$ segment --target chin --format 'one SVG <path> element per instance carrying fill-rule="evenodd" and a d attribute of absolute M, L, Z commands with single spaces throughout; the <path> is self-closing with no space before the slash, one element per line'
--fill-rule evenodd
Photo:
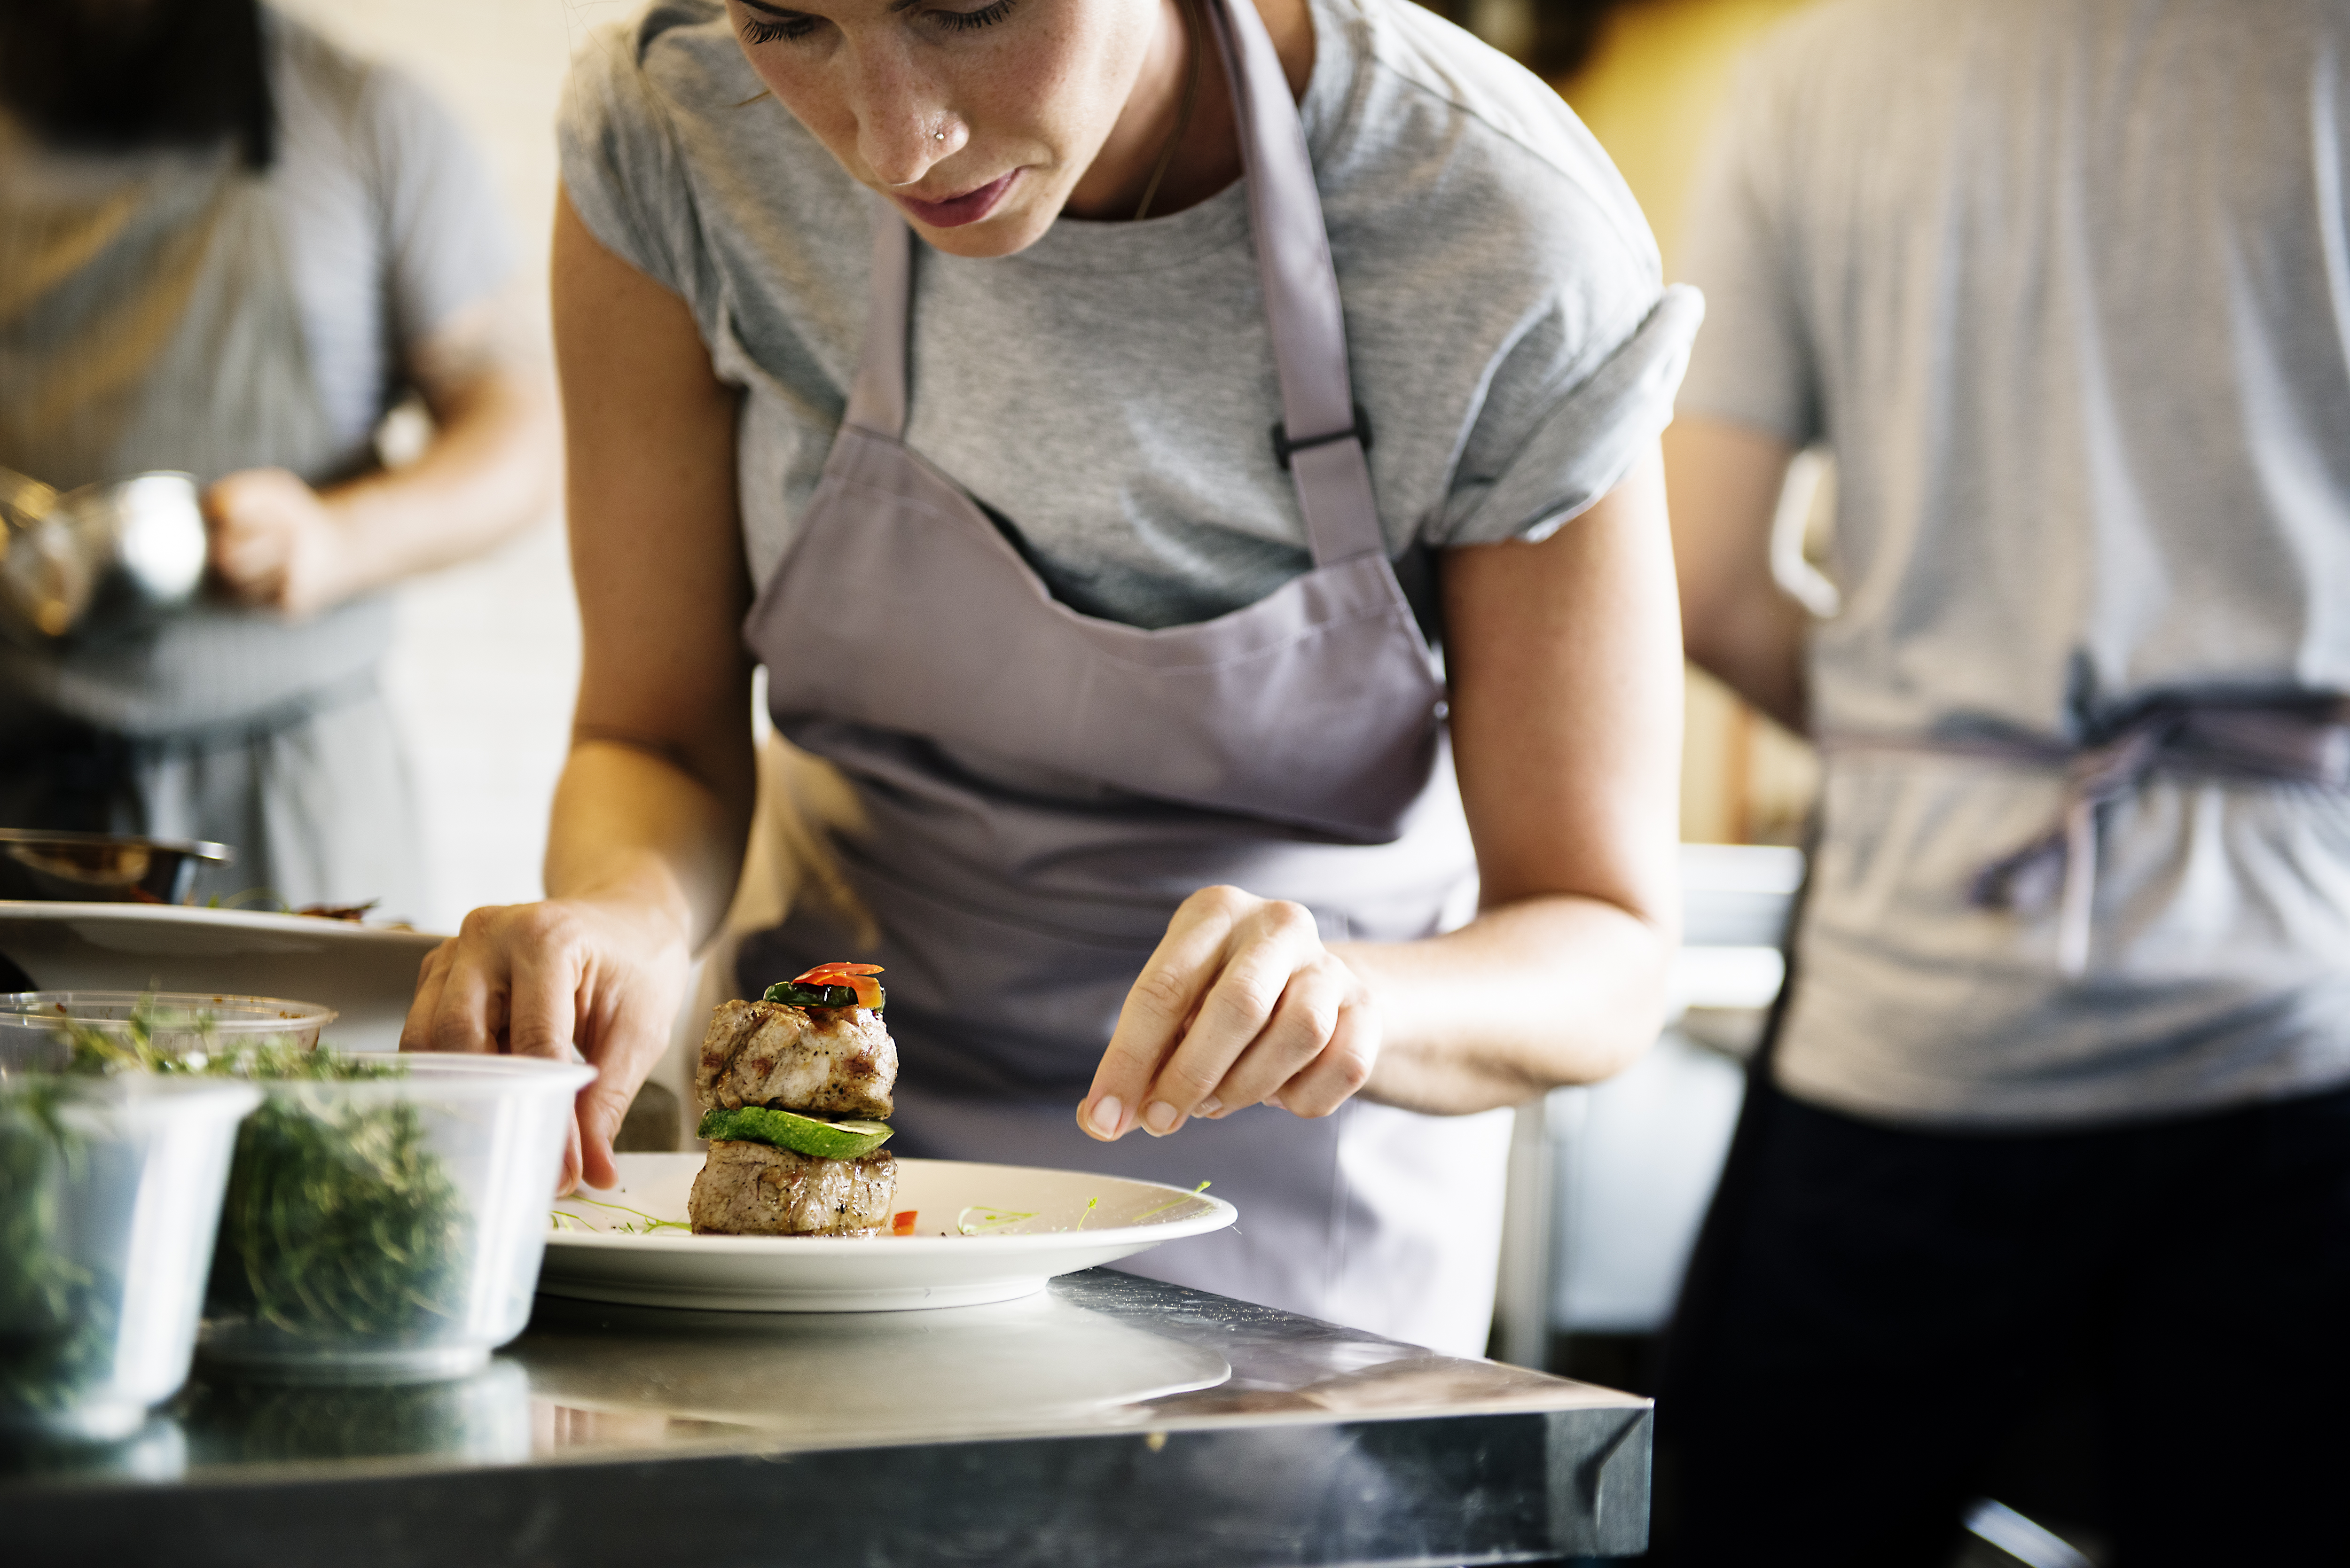
<path fill-rule="evenodd" d="M 931 249 L 967 259 L 993 259 L 1014 254 L 1035 244 L 1051 227 L 1055 213 L 1033 212 L 1024 205 L 1019 211 L 996 213 L 979 222 L 949 228 L 936 228 L 915 220 L 913 225 Z"/>

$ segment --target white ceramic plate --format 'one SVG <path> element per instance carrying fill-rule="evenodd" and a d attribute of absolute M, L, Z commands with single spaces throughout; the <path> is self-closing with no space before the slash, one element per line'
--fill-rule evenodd
<path fill-rule="evenodd" d="M 1180 1238 L 1212 1231 L 1235 1221 L 1238 1210 L 1220 1199 L 1163 1185 L 1083 1172 L 926 1159 L 899 1159 L 894 1211 L 916 1210 L 915 1233 L 867 1238 L 696 1236 L 677 1229 L 648 1230 L 649 1221 L 684 1221 L 687 1196 L 702 1154 L 620 1154 L 621 1184 L 609 1191 L 590 1190 L 556 1205 L 568 1219 L 550 1236 L 538 1289 L 554 1295 L 643 1305 L 764 1312 L 872 1312 L 973 1304 L 1011 1300 L 1041 1291 L 1047 1278 L 1111 1262 Z"/>
<path fill-rule="evenodd" d="M 423 957 L 443 940 L 441 936 L 308 917 L 160 905 L 0 900 L 0 953 L 30 978 L 36 989 L 146 989 L 280 997 L 330 1006 L 339 1013 L 325 1038 L 346 1050 L 392 1050 L 396 1044 Z"/>

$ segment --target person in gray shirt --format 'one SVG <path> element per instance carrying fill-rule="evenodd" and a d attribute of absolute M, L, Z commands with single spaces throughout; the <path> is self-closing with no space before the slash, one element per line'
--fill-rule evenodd
<path fill-rule="evenodd" d="M 392 636 L 391 584 L 482 550 L 542 514 L 552 486 L 556 428 L 541 332 L 522 323 L 504 215 L 480 161 L 449 115 L 404 73 L 353 57 L 302 25 L 246 0 L 49 5 L 0 2 L 0 463 L 63 489 L 161 468 L 189 471 L 204 487 L 213 591 L 161 625 L 53 640 L 25 631 L 0 642 L 0 826 L 131 832 L 227 842 L 239 858 L 203 892 L 261 889 L 292 904 L 378 902 L 381 916 L 417 917 L 425 894 L 405 762 L 375 674 Z M 421 396 L 437 427 L 419 462 L 385 472 L 373 450 L 378 422 L 411 390 Z"/>
<path fill-rule="evenodd" d="M 1691 1562 L 1932 1562 L 1991 1449 L 2082 1337 L 2094 1345 L 2116 1534 L 2126 1562 L 2317 1561 L 2321 1498 L 2342 1469 L 2340 1325 L 2350 1307 L 2350 356 L 2345 356 L 2344 81 L 2350 16 L 2342 6 L 2127 0 L 1839 0 L 1797 18 L 1760 50 L 1730 110 L 1693 213 L 1687 266 L 1712 306 L 1667 446 L 1690 654 L 1823 748 L 1825 788 L 1788 993 L 1677 1324 L 1659 1441 L 1680 1464 Z M 1835 459 L 1835 616 L 1816 625 L 1771 578 L 1773 517 L 1792 456 L 1817 443 Z M 1868 1438 L 1825 1467 L 1785 1423 L 1807 1407 Z M 2232 1437 L 2203 1442 L 2179 1429 L 2182 1402 L 2224 1408 Z"/>
<path fill-rule="evenodd" d="M 843 809 L 794 841 L 817 867 L 775 925 L 747 937 L 733 977 L 743 998 L 829 960 L 879 964 L 898 1061 L 894 1150 L 1213 1183 L 1248 1219 L 1137 1262 L 1185 1282 L 1474 1354 L 1492 1312 L 1510 1106 L 1552 1083 L 1604 1075 L 1654 1037 L 1671 948 L 1679 663 L 1654 447 L 1701 306 L 1666 284 L 1638 208 L 1594 141 L 1544 83 L 1408 0 L 667 0 L 589 41 L 566 97 L 555 289 L 587 661 L 541 904 L 478 912 L 429 963 L 403 1038 L 416 1047 L 585 1052 L 603 1071 L 580 1109 L 582 1172 L 608 1184 L 610 1130 L 666 1041 L 687 964 L 736 888 L 753 796 L 750 665 L 765 665 L 767 710 Z"/>

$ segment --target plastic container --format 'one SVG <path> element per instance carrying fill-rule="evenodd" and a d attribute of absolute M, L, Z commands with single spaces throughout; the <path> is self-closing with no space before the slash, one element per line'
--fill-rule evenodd
<path fill-rule="evenodd" d="M 141 1036 L 156 1050 L 177 1057 L 194 1053 L 217 1054 L 256 1045 L 284 1044 L 305 1051 L 315 1047 L 324 1026 L 338 1016 L 332 1008 L 286 999 L 192 992 L 60 990 L 0 993 L 0 1061 L 28 1066 L 63 1067 L 69 1053 L 68 1029 L 92 1029 L 125 1044 Z"/>
<path fill-rule="evenodd" d="M 249 1376 L 295 1383 L 413 1382 L 473 1374 L 526 1324 L 577 1093 L 595 1077 L 589 1066 L 503 1056 L 348 1053 L 344 1059 L 399 1075 L 349 1083 L 293 1079 L 258 1083 L 267 1099 L 241 1132 L 199 1346 L 203 1356 Z"/>
<path fill-rule="evenodd" d="M 152 1077 L 82 1078 L 28 1072 L 0 1044 L 0 1431 L 104 1440 L 124 1438 L 146 1423 L 148 1407 L 174 1395 L 187 1377 L 237 1125 L 263 1098 L 257 1087 L 234 1081 Z"/>

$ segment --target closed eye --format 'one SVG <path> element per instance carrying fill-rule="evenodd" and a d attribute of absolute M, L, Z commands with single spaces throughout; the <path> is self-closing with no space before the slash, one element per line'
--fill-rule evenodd
<path fill-rule="evenodd" d="M 974 12 L 962 13 L 945 11 L 935 13 L 942 26 L 955 31 L 966 31 L 987 27 L 1003 20 L 1014 8 L 1019 0 L 995 0 L 991 4 Z"/>
<path fill-rule="evenodd" d="M 747 44 L 756 46 L 804 37 L 815 29 L 818 19 L 800 14 L 778 11 L 766 13 L 772 20 L 746 15 L 741 26 L 741 36 Z"/>
<path fill-rule="evenodd" d="M 782 41 L 794 41 L 807 36 L 818 27 L 821 18 L 769 6 L 746 5 L 740 30 L 743 42 L 754 47 Z M 927 13 L 941 27 L 952 32 L 968 32 L 997 25 L 1011 14 L 1020 0 L 996 0 L 975 11 L 934 10 Z"/>

